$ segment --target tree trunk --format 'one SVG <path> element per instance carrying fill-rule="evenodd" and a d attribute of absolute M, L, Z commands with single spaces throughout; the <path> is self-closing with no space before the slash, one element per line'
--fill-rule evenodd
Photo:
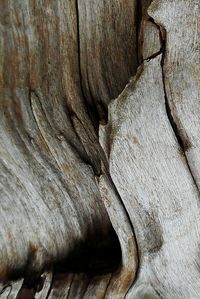
<path fill-rule="evenodd" d="M 19 299 L 89 298 L 172 299 L 198 299 L 200 292 L 200 141 L 200 111 L 199 92 L 200 88 L 199 15 L 199 0 L 57 0 L 0 0 L 0 181 L 1 193 L 0 216 L 0 298 Z"/>

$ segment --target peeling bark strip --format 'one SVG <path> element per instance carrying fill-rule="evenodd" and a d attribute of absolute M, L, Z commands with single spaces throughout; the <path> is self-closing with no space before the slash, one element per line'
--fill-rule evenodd
<path fill-rule="evenodd" d="M 200 210 L 199 137 L 200 132 L 199 77 L 199 0 L 110 0 L 102 1 L 60 0 L 56 1 L 0 0 L 0 186 L 1 190 L 0 217 L 0 298 L 35 299 L 72 298 L 131 298 L 198 299 L 200 294 L 199 255 Z M 108 112 L 109 120 L 106 126 Z"/>

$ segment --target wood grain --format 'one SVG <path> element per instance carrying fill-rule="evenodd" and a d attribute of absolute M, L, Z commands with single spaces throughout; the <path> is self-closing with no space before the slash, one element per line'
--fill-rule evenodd
<path fill-rule="evenodd" d="M 64 258 L 80 243 L 84 243 L 86 239 L 98 240 L 112 234 L 113 229 L 101 198 L 94 175 L 99 173 L 103 154 L 93 125 L 87 113 L 80 87 L 80 81 L 77 38 L 77 18 L 75 1 L 61 1 L 56 2 L 52 1 L 23 2 L 19 1 L 1 1 L 2 8 L 0 33 L 2 45 L 1 49 L 0 140 L 0 165 L 1 207 L 0 211 L 1 227 L 0 258 L 0 280 L 5 280 L 13 276 L 30 275 L 48 268 L 58 259 Z"/>
<path fill-rule="evenodd" d="M 200 82 L 199 78 L 200 70 L 200 32 L 199 28 L 200 18 L 200 5 L 199 1 L 183 1 L 160 1 L 159 7 L 156 7 L 156 3 L 151 5 L 149 12 L 155 20 L 166 32 L 167 40 L 163 67 L 164 71 L 164 79 L 166 92 L 166 96 L 170 111 L 179 137 L 195 182 L 200 190 L 199 153 L 199 149 L 200 143 L 199 139 L 200 129 L 199 123 L 200 105 Z"/>
<path fill-rule="evenodd" d="M 0 0 L 0 205 L 0 298 L 21 299 L 95 298 L 122 299 L 198 299 L 200 291 L 199 259 L 200 229 L 200 209 L 199 136 L 200 130 L 199 85 L 199 15 L 200 9 L 198 0 L 114 0 L 82 0 L 56 1 Z M 41 275 L 46 278 L 42 286 Z"/>
<path fill-rule="evenodd" d="M 123 89 L 131 76 L 135 75 L 138 64 L 137 57 L 137 0 L 111 0 L 101 1 L 85 0 L 87 1 L 78 0 L 79 31 L 80 45 L 80 63 L 83 89 L 87 104 L 90 107 L 99 115 L 99 121 L 104 124 L 107 120 L 107 106 L 111 99 L 115 98 Z"/>

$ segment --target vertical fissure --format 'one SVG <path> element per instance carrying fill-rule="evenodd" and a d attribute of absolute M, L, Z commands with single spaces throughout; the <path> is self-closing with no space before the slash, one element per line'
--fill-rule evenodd
<path fill-rule="evenodd" d="M 85 99 L 85 97 L 82 84 L 82 80 L 81 65 L 81 55 L 80 51 L 81 53 L 80 37 L 80 27 L 79 29 L 80 24 L 79 13 L 78 0 L 75 1 L 76 12 L 76 16 L 77 30 L 77 45 L 78 61 L 78 65 L 80 82 L 80 86 L 83 98 Z"/>
<path fill-rule="evenodd" d="M 81 94 L 85 105 L 85 108 L 94 127 L 96 133 L 98 132 L 99 120 L 98 113 L 97 109 L 93 106 L 88 104 L 84 90 L 83 85 L 82 71 L 81 64 L 81 49 L 80 30 L 80 24 L 79 7 L 78 0 L 75 1 L 76 12 L 77 30 L 77 47 L 78 59 L 78 63 L 79 77 Z"/>
<path fill-rule="evenodd" d="M 161 49 L 157 55 L 150 57 L 153 58 L 162 52 L 161 64 L 162 78 L 164 95 L 165 99 L 165 106 L 168 119 L 170 124 L 172 128 L 180 148 L 180 149 L 184 156 L 186 163 L 187 166 L 190 173 L 195 186 L 199 194 L 200 192 L 200 191 L 192 171 L 186 154 L 185 147 L 185 143 L 183 138 L 179 133 L 178 127 L 174 118 L 171 111 L 169 102 L 167 94 L 166 85 L 165 71 L 164 69 L 165 65 L 166 53 L 167 33 L 164 27 L 160 25 L 158 25 L 152 17 L 150 17 L 150 21 L 158 28 L 160 33 Z"/>
<path fill-rule="evenodd" d="M 140 32 L 141 28 L 142 14 L 142 2 L 141 0 L 137 0 L 136 3 L 135 21 L 136 31 L 136 48 L 137 62 L 138 66 L 140 65 L 142 58 L 142 56 L 140 50 Z"/>

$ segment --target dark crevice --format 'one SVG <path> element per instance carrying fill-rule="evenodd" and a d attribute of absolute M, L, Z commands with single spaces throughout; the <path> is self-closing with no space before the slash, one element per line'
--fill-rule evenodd
<path fill-rule="evenodd" d="M 82 242 L 77 243 L 71 253 L 68 253 L 66 258 L 56 262 L 55 267 L 55 273 L 86 273 L 89 277 L 93 277 L 97 275 L 103 275 L 109 273 L 115 272 L 121 264 L 121 249 L 118 238 L 114 230 L 113 229 L 107 237 L 99 235 L 99 239 L 96 235 L 95 239 L 89 239 Z"/>
<path fill-rule="evenodd" d="M 43 288 L 45 279 L 45 277 L 43 277 L 34 273 L 33 275 L 24 278 L 24 279 L 21 287 L 17 294 L 16 299 L 33 299 L 35 298 L 35 294 L 40 292 Z M 47 296 L 45 299 L 48 298 Z"/>
<path fill-rule="evenodd" d="M 143 60 L 143 61 L 147 61 L 148 62 L 156 57 L 161 54 L 162 54 L 162 49 L 160 50 L 148 57 Z"/>
<path fill-rule="evenodd" d="M 136 49 L 137 61 L 138 65 L 140 64 L 142 59 L 140 49 L 140 34 L 142 18 L 142 4 L 143 4 L 141 0 L 137 0 L 136 3 L 135 21 L 136 33 Z"/>
<path fill-rule="evenodd" d="M 105 291 L 102 299 L 105 299 L 107 295 L 107 291 L 109 287 L 110 283 L 112 279 L 112 275 L 114 274 L 112 274 L 109 280 L 105 289 Z"/>
<path fill-rule="evenodd" d="M 161 49 L 162 54 L 161 63 L 162 76 L 163 86 L 165 101 L 165 105 L 168 118 L 175 135 L 179 145 L 182 151 L 184 152 L 184 144 L 182 139 L 180 135 L 179 134 L 177 125 L 172 115 L 169 102 L 168 100 L 166 88 L 164 67 L 166 51 L 166 32 L 164 28 L 160 26 L 159 26 L 153 21 L 156 25 L 160 32 L 160 36 L 162 45 Z"/>
<path fill-rule="evenodd" d="M 68 292 L 66 299 L 69 299 L 71 287 L 72 287 L 72 282 L 73 284 L 75 274 L 73 274 L 73 276 L 70 282 L 70 284 Z"/>
<path fill-rule="evenodd" d="M 163 86 L 165 101 L 166 112 L 170 123 L 178 143 L 180 147 L 180 151 L 183 155 L 185 159 L 187 166 L 192 178 L 195 186 L 196 187 L 198 192 L 200 191 L 190 166 L 186 153 L 187 148 L 187 144 L 188 142 L 183 138 L 179 132 L 179 130 L 176 122 L 174 119 L 171 111 L 169 102 L 166 89 L 166 81 L 164 68 L 165 66 L 166 50 L 166 46 L 167 36 L 165 28 L 159 24 L 156 23 L 154 19 L 151 17 L 148 19 L 158 28 L 160 33 L 161 49 L 158 53 L 156 53 L 147 59 L 145 60 L 149 60 L 156 57 L 158 55 L 162 53 L 161 64 L 162 76 Z"/>
<path fill-rule="evenodd" d="M 13 288 L 11 284 L 6 284 L 5 287 L 4 285 L 0 291 L 0 297 L 9 287 L 9 292 L 7 296 L 8 299 L 12 291 L 12 287 Z"/>
<path fill-rule="evenodd" d="M 49 288 L 46 296 L 45 299 L 48 299 L 52 290 L 54 281 L 55 279 L 55 272 L 53 268 L 52 275 L 52 276 Z"/>
<path fill-rule="evenodd" d="M 68 276 L 70 274 L 80 274 L 85 273 L 89 280 L 96 276 L 103 275 L 116 272 L 115 271 L 120 268 L 122 257 L 121 249 L 118 238 L 114 230 L 112 228 L 107 236 L 102 236 L 101 232 L 96 232 L 95 236 L 89 236 L 87 240 L 78 241 L 73 247 L 72 251 L 66 254 L 66 257 L 56 261 L 53 263 L 53 267 L 50 269 L 45 269 L 52 272 L 52 277 L 48 291 L 45 299 L 48 299 L 51 293 L 54 283 L 56 284 L 56 277 L 60 275 L 60 274 Z M 33 271 L 28 273 L 25 271 L 21 274 L 24 278 L 23 283 L 17 295 L 16 299 L 33 299 L 36 293 L 39 293 L 43 288 L 45 280 L 45 276 L 41 276 L 41 274 Z M 10 285 L 6 285 L 0 292 L 0 294 L 4 292 L 7 287 L 10 287 Z M 15 277 L 18 279 L 20 277 Z M 86 292 L 87 285 L 85 290 Z"/>
<path fill-rule="evenodd" d="M 94 127 L 96 133 L 98 134 L 99 121 L 99 117 L 97 109 L 94 105 L 89 104 L 86 98 L 83 86 L 83 81 L 81 67 L 81 54 L 80 35 L 80 24 L 79 13 L 79 9 L 78 0 L 75 1 L 76 8 L 77 26 L 77 44 L 78 60 L 78 64 L 80 83 L 80 88 L 83 100 L 84 100 L 85 108 Z"/>

